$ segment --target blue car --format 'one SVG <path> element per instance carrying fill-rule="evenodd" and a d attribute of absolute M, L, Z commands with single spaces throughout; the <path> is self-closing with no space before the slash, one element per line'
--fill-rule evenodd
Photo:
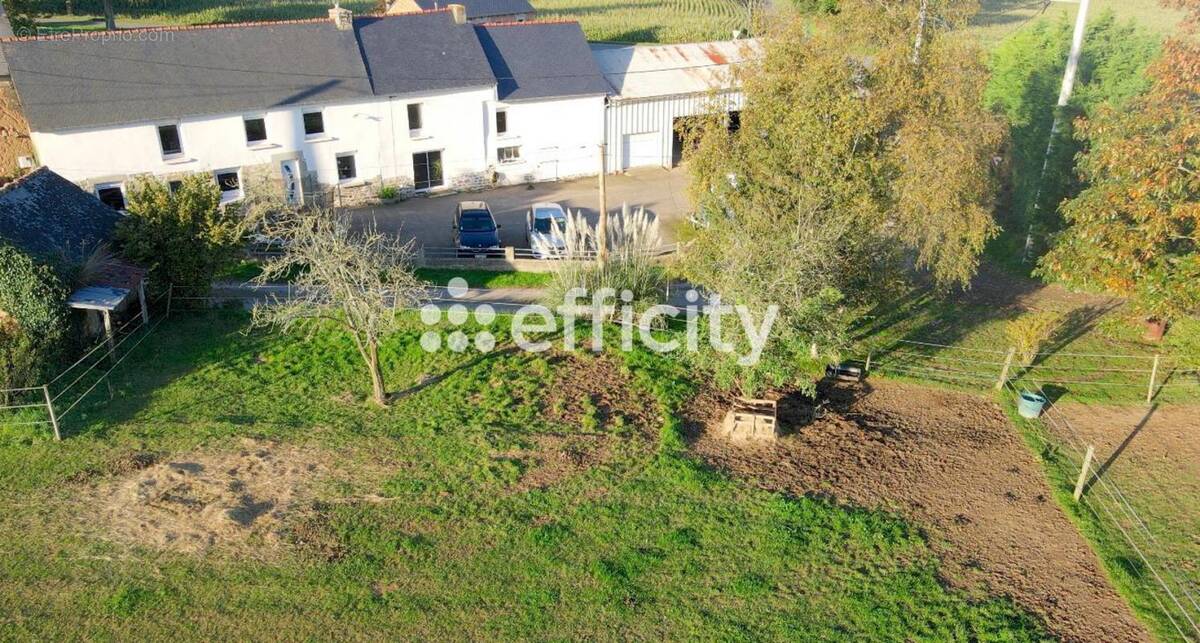
<path fill-rule="evenodd" d="M 499 235 L 499 228 L 487 204 L 481 201 L 465 201 L 458 204 L 453 227 L 455 232 L 455 245 L 461 251 L 476 251 L 483 252 L 500 250 L 501 246 Z"/>

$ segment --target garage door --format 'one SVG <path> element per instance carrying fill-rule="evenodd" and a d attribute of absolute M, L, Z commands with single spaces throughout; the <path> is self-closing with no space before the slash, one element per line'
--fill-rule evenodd
<path fill-rule="evenodd" d="M 647 132 L 649 133 L 627 134 L 623 136 L 622 157 L 623 162 L 622 169 L 632 167 L 662 165 L 661 151 L 659 147 L 660 136 L 658 132 Z"/>

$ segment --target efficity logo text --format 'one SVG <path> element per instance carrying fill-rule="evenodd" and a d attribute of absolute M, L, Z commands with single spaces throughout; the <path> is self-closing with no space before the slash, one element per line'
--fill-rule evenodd
<path fill-rule="evenodd" d="M 707 327 L 706 339 L 711 348 L 722 353 L 738 353 L 738 363 L 746 367 L 758 363 L 778 315 L 778 305 L 770 304 L 758 317 L 748 306 L 724 304 L 717 294 L 702 302 L 697 290 L 685 291 L 685 305 L 656 304 L 639 311 L 634 305 L 632 291 L 600 288 L 590 292 L 583 288 L 572 288 L 565 293 L 561 304 L 553 307 L 541 304 L 499 304 L 510 310 L 501 316 L 493 304 L 470 302 L 467 281 L 454 277 L 445 288 L 449 298 L 425 304 L 420 309 L 420 318 L 426 326 L 434 327 L 423 333 L 419 343 L 428 353 L 441 350 L 490 352 L 497 346 L 496 334 L 488 329 L 499 323 L 510 324 L 509 334 L 517 348 L 531 352 L 543 352 L 554 347 L 554 341 L 546 337 L 561 335 L 562 350 L 573 351 L 580 340 L 576 330 L 582 320 L 590 325 L 590 346 L 593 351 L 605 350 L 605 324 L 617 324 L 620 328 L 620 350 L 632 351 L 635 340 L 655 353 L 670 353 L 678 351 L 699 352 L 702 328 Z M 467 323 L 472 319 L 481 330 L 468 333 Z M 664 328 L 680 329 L 684 332 L 657 333 Z M 450 329 L 446 330 L 443 321 L 448 322 Z"/>

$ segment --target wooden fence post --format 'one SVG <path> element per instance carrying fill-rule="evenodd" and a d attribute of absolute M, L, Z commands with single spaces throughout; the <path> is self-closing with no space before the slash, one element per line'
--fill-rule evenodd
<path fill-rule="evenodd" d="M 173 288 L 173 284 L 168 286 L 166 310 L 163 318 L 169 318 L 171 312 L 172 304 Z"/>
<path fill-rule="evenodd" d="M 873 352 L 869 351 L 865 361 L 863 372 L 865 376 L 870 371 L 872 359 L 872 353 Z"/>
<path fill-rule="evenodd" d="M 1016 348 L 1011 346 L 1007 355 L 999 378 L 995 386 L 996 390 L 1001 390 L 1007 381 L 1009 372 L 1015 357 Z"/>
<path fill-rule="evenodd" d="M 43 385 L 42 388 L 54 434 L 56 441 L 61 441 L 61 435 L 58 420 L 53 405 L 52 399 L 49 392 L 48 385 Z"/>
<path fill-rule="evenodd" d="M 1152 371 L 1150 377 L 1148 390 L 1146 399 L 1147 403 L 1151 403 L 1153 399 L 1155 391 L 1157 373 L 1160 358 L 1159 354 L 1155 354 L 1153 362 Z"/>
<path fill-rule="evenodd" d="M 1083 463 L 1074 491 L 1074 499 L 1077 503 L 1081 499 L 1085 485 L 1089 476 L 1091 463 L 1094 455 L 1094 446 L 1088 445 Z"/>

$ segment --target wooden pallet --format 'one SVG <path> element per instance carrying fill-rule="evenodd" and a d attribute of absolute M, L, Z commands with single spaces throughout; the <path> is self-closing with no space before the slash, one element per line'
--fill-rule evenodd
<path fill-rule="evenodd" d="M 779 436 L 777 417 L 777 403 L 773 400 L 751 399 L 739 399 L 727 413 L 722 424 L 721 434 L 732 441 L 775 441 Z"/>

